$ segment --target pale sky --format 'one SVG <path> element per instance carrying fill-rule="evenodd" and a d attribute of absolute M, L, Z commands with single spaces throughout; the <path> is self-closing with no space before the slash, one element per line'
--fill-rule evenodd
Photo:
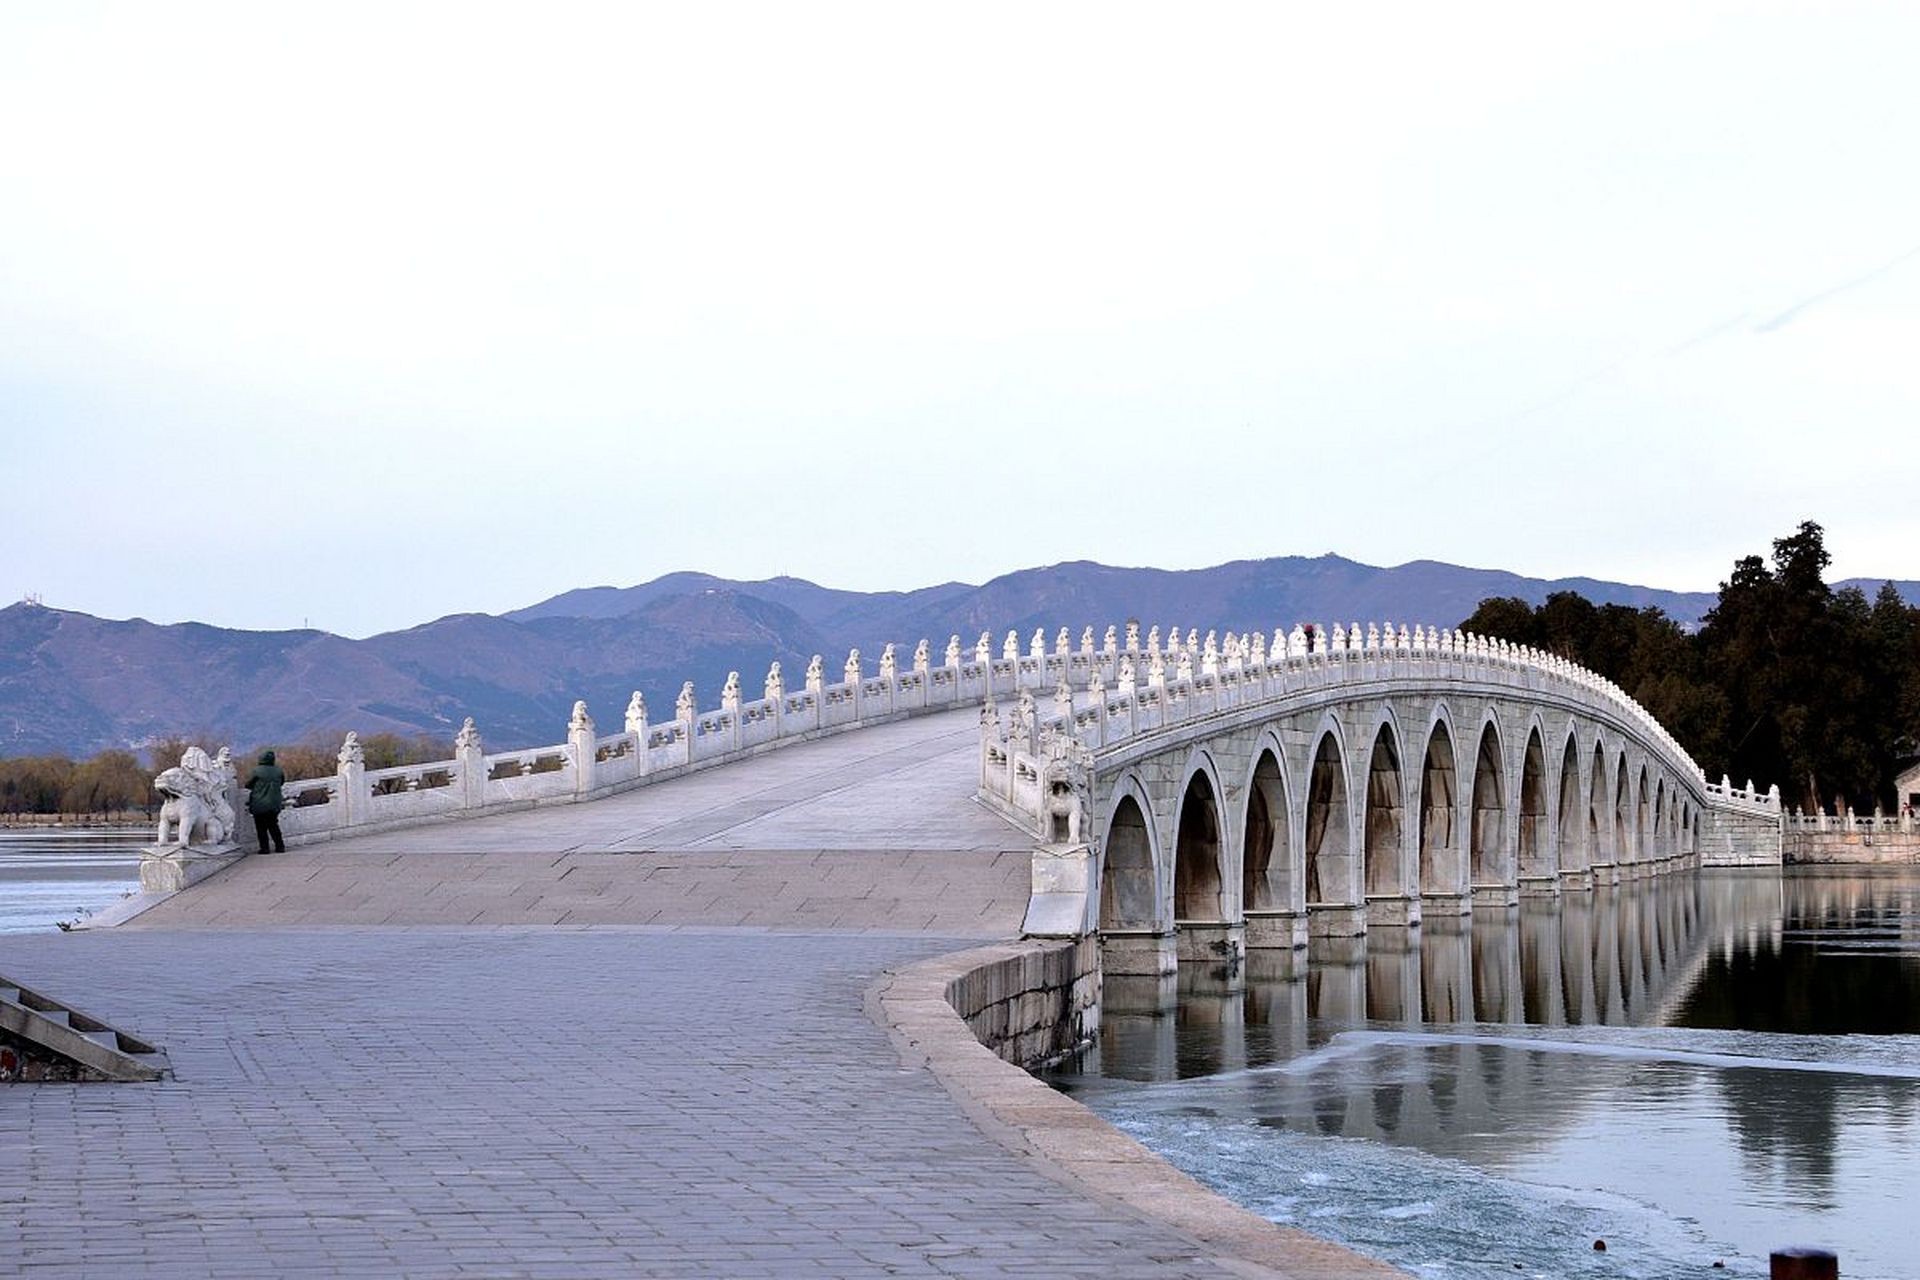
<path fill-rule="evenodd" d="M 675 569 L 896 589 L 1076 558 L 1174 568 L 1326 550 L 1385 565 L 1417 558 L 1700 590 L 1807 517 L 1826 524 L 1836 574 L 1920 578 L 1920 6 L 1634 4 L 1165 6 L 80 4 L 0 1 L 0 594 L 115 617 L 373 633 L 464 610 L 504 611 L 579 585 L 627 585 Z"/>

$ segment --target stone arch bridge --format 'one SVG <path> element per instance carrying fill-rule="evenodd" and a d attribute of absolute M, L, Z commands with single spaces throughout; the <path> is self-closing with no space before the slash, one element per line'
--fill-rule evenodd
<path fill-rule="evenodd" d="M 982 713 L 981 796 L 1037 837 L 1030 933 L 1100 934 L 1108 973 L 1169 973 L 1179 961 L 1238 955 L 1248 948 L 1289 948 L 1515 905 L 1522 895 L 1552 895 L 1710 864 L 1779 862 L 1779 799 L 1708 782 L 1698 766 L 1645 709 L 1598 675 L 1548 654 L 1446 630 L 1355 625 L 1265 637 L 1158 635 L 1090 665 L 1084 690 L 1060 680 L 1047 713 L 1024 691 L 1006 717 L 991 705 Z"/>

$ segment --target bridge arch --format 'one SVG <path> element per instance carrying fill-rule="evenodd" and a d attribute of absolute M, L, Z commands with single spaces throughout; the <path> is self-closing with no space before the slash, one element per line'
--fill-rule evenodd
<path fill-rule="evenodd" d="M 1611 867 L 1618 859 L 1610 808 L 1611 790 L 1609 786 L 1606 765 L 1608 749 L 1604 734 L 1596 732 L 1591 754 L 1591 766 L 1588 788 L 1589 866 Z"/>
<path fill-rule="evenodd" d="M 1114 784 L 1102 829 L 1099 927 L 1102 932 L 1156 933 L 1165 931 L 1172 923 L 1160 916 L 1159 868 L 1161 860 L 1149 799 L 1137 776 L 1130 771 Z"/>
<path fill-rule="evenodd" d="M 1351 909 L 1361 904 L 1353 836 L 1351 794 L 1343 735 L 1337 719 L 1330 712 L 1313 733 L 1304 822 L 1304 885 L 1308 912 L 1326 912 L 1334 908 Z M 1348 926 L 1363 925 L 1365 921 L 1350 921 Z"/>
<path fill-rule="evenodd" d="M 1175 924 L 1218 924 L 1228 919 L 1226 860 L 1229 846 L 1225 836 L 1223 792 L 1211 753 L 1196 749 L 1186 769 L 1174 820 L 1173 896 Z"/>
<path fill-rule="evenodd" d="M 1652 860 L 1649 790 L 1648 786 L 1649 776 L 1646 764 L 1642 760 L 1638 772 L 1633 811 L 1635 859 L 1638 864 Z"/>
<path fill-rule="evenodd" d="M 1516 848 L 1518 875 L 1522 881 L 1531 881 L 1537 889 L 1556 883 L 1557 858 L 1550 839 L 1547 799 L 1547 775 L 1541 723 L 1537 714 L 1528 729 L 1522 752 Z"/>
<path fill-rule="evenodd" d="M 1405 872 L 1405 788 L 1399 730 L 1390 708 L 1381 715 L 1371 737 L 1364 809 L 1362 860 L 1365 893 L 1369 899 L 1408 897 Z"/>
<path fill-rule="evenodd" d="M 1440 900 L 1454 899 L 1464 902 L 1469 888 L 1468 869 L 1462 857 L 1457 764 L 1451 713 L 1443 701 L 1433 709 L 1422 758 L 1419 808 L 1418 887 L 1426 910 L 1440 906 Z"/>
<path fill-rule="evenodd" d="M 1624 749 L 1620 749 L 1617 754 L 1614 773 L 1615 780 L 1613 813 L 1615 860 L 1617 864 L 1627 864 L 1634 861 L 1630 821 L 1630 788 L 1626 755 Z"/>
<path fill-rule="evenodd" d="M 1670 853 L 1669 799 L 1664 776 L 1655 774 L 1655 783 L 1653 813 L 1654 832 L 1651 852 L 1653 860 L 1664 860 Z"/>
<path fill-rule="evenodd" d="M 1589 827 L 1587 814 L 1583 811 L 1580 760 L 1577 725 L 1570 721 L 1565 734 L 1558 774 L 1558 794 L 1556 836 L 1556 863 L 1560 874 L 1586 871 L 1590 864 Z"/>
<path fill-rule="evenodd" d="M 1489 708 L 1480 730 L 1473 771 L 1472 806 L 1469 845 L 1470 880 L 1475 889 L 1504 887 L 1506 882 L 1505 837 L 1507 817 L 1506 782 L 1503 764 L 1504 756 L 1496 713 Z"/>
<path fill-rule="evenodd" d="M 1304 915 L 1305 899 L 1300 843 L 1295 839 L 1294 802 L 1295 788 L 1289 776 L 1286 753 L 1276 734 L 1269 728 L 1254 742 L 1251 767 L 1243 790 L 1247 800 L 1242 824 L 1242 906 L 1249 923 L 1248 946 L 1297 946 L 1305 943 L 1304 928 L 1295 930 L 1290 922 Z"/>

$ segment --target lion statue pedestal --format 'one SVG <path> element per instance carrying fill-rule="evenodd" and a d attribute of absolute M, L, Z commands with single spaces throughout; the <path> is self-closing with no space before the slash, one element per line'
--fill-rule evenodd
<path fill-rule="evenodd" d="M 235 812 L 228 793 L 235 784 L 235 771 L 228 748 L 222 748 L 217 757 L 209 757 L 204 750 L 193 746 L 184 753 L 178 766 L 163 771 L 155 778 L 154 787 L 165 797 L 153 846 L 142 849 L 140 876 L 143 891 L 168 892 L 180 890 L 245 856 L 234 842 Z"/>

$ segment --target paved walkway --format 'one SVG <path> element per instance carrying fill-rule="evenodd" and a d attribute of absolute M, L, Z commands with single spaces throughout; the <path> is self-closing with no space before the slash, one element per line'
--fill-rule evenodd
<path fill-rule="evenodd" d="M 0 1272 L 32 1276 L 803 1277 L 931 1276 L 1206 1277 L 1274 1275 L 1062 1177 L 1059 1166 L 993 1141 L 927 1066 L 907 1067 L 862 1002 L 881 972 L 1017 930 L 1028 887 L 1027 839 L 972 803 L 976 716 L 961 712 L 846 734 L 597 802 L 337 841 L 242 863 L 113 932 L 0 936 L 0 971 L 164 1045 L 174 1075 L 153 1085 L 33 1085 L 0 1090 Z"/>
<path fill-rule="evenodd" d="M 383 930 L 128 932 L 0 939 L 0 970 L 135 1027 L 167 1047 L 176 1076 L 158 1085 L 18 1086 L 0 1096 L 0 1271 L 82 1276 L 1102 1276 L 1224 1275 L 1179 1235 L 1073 1193 L 979 1133 L 929 1072 L 905 1070 L 862 1008 L 862 992 L 879 970 L 953 947 L 934 939 L 610 930 Z"/>

